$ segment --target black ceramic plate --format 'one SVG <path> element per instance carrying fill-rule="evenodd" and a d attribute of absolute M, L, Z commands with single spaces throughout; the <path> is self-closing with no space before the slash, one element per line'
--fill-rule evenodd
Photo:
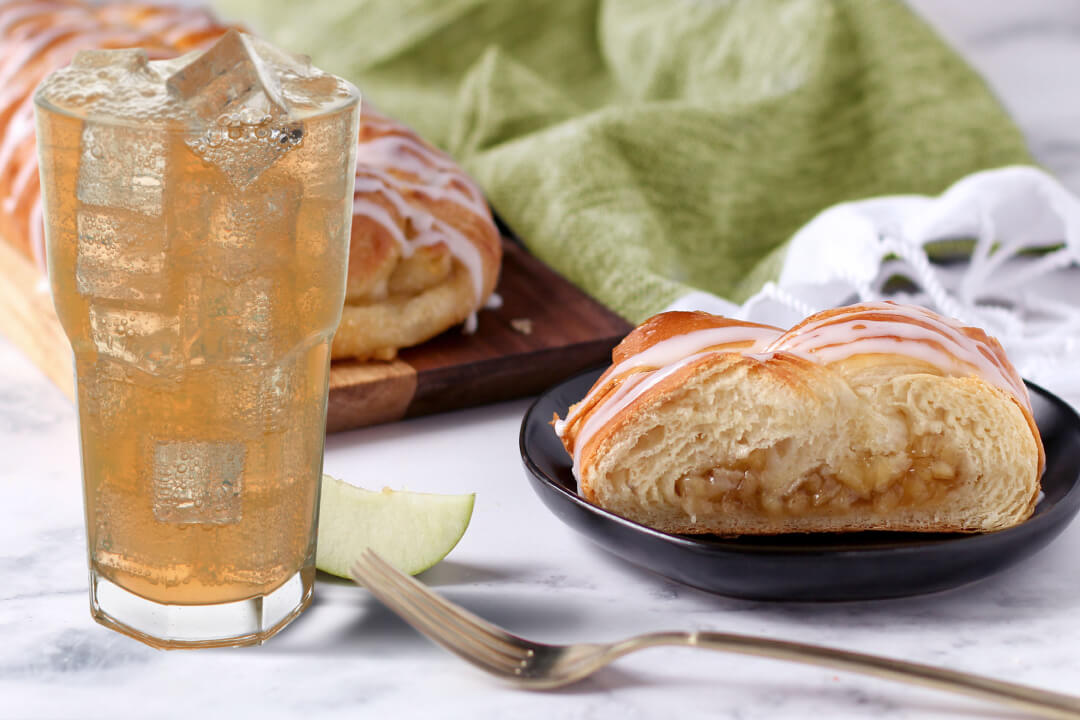
<path fill-rule="evenodd" d="M 531 484 L 548 508 L 563 521 L 615 555 L 676 581 L 719 594 L 745 598 L 783 600 L 850 600 L 897 597 L 937 591 L 969 583 L 992 574 L 1035 553 L 1057 536 L 1080 509 L 1080 416 L 1055 395 L 1029 383 L 1034 412 L 1046 449 L 1046 468 L 1042 481 L 1044 494 L 1032 517 L 1021 525 L 997 533 L 968 535 L 868 532 L 858 533 L 730 538 L 666 534 L 592 506 L 577 493 L 568 456 L 549 424 L 554 412 L 564 417 L 569 405 L 582 398 L 601 372 L 593 371 L 565 381 L 540 396 L 525 415 L 520 434 L 520 450 Z"/>

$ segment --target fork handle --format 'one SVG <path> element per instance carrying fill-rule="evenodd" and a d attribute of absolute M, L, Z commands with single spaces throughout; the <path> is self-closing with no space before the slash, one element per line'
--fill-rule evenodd
<path fill-rule="evenodd" d="M 804 663 L 863 674 L 966 695 L 1007 705 L 1042 717 L 1069 720 L 1080 720 L 1080 698 L 954 670 L 867 654 L 807 644 L 734 634 L 711 632 L 682 633 L 672 632 L 651 634 L 617 644 L 612 650 L 619 655 L 646 647 L 673 645 L 695 647 Z"/>

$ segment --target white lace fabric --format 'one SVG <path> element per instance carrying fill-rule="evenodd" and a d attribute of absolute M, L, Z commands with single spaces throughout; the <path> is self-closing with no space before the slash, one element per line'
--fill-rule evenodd
<path fill-rule="evenodd" d="M 822 212 L 793 236 L 780 276 L 740 306 L 706 293 L 693 292 L 677 300 L 668 309 L 698 309 L 787 328 L 811 313 L 852 302 L 889 299 L 920 304 L 984 330 L 998 338 L 1022 376 L 1041 385 L 1080 408 L 1080 232 L 1080 201 L 1049 174 L 1033 167 L 1015 166 L 980 172 L 960 180 L 939 196 L 891 196 L 839 204 Z M 958 263 L 932 263 L 926 248 L 940 241 L 974 239 L 970 258 Z M 898 275 L 910 282 L 910 291 L 886 291 Z"/>

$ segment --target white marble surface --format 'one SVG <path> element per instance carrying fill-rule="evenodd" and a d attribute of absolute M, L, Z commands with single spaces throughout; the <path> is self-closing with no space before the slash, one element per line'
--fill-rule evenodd
<path fill-rule="evenodd" d="M 320 578 L 314 607 L 263 648 L 161 653 L 96 625 L 88 614 L 79 468 L 74 410 L 20 354 L 0 339 L 0 718 L 127 717 L 258 717 L 589 718 L 716 717 L 743 718 L 957 718 L 1020 717 L 974 701 L 790 664 L 683 650 L 655 650 L 622 660 L 615 667 L 572 689 L 538 695 L 501 687 L 421 638 L 354 586 Z M 447 492 L 478 492 L 473 522 L 457 550 L 422 578 L 478 613 L 526 635 L 549 641 L 603 640 L 660 628 L 727 630 L 823 643 L 953 667 L 1064 691 L 1080 691 L 1080 524 L 1025 564 L 973 586 L 917 599 L 835 604 L 754 603 L 711 596 L 643 573 L 595 548 L 549 514 L 526 484 L 517 452 L 517 429 L 527 402 L 521 401 L 333 436 L 328 443 L 326 470 L 362 484 Z M 1080 193 L 1080 100 L 1074 75 L 1080 64 L 1080 4 L 1067 0 L 1018 3 L 920 0 L 915 3 L 977 65 L 1021 122 L 1039 159 Z"/>

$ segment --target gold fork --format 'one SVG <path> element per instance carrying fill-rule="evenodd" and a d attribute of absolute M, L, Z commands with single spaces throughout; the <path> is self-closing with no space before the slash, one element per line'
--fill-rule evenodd
<path fill-rule="evenodd" d="M 401 573 L 369 549 L 352 569 L 353 578 L 414 628 L 455 654 L 492 675 L 527 689 L 549 689 L 575 683 L 627 653 L 658 646 L 687 646 L 805 663 L 958 693 L 1003 704 L 1046 718 L 1080 720 L 1080 698 L 948 669 L 826 647 L 735 634 L 708 632 L 663 632 L 641 635 L 618 642 L 598 644 L 551 645 L 534 642 L 511 634 L 437 595 L 413 578 Z"/>

